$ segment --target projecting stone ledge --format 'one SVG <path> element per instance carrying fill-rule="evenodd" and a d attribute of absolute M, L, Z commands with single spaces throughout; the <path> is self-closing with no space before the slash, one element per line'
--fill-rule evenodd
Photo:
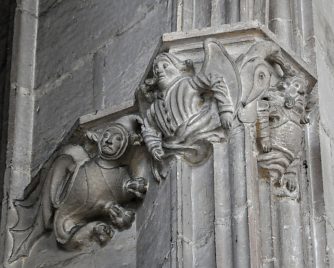
<path fill-rule="evenodd" d="M 21 261 L 22 257 L 33 258 L 40 238 L 52 231 L 53 250 L 62 255 L 60 248 L 78 251 L 120 242 L 113 237 L 131 231 L 134 238 L 128 250 L 135 244 L 141 254 L 137 258 L 137 262 L 151 268 L 157 264 L 178 263 L 187 267 L 219 267 L 233 263 L 242 267 L 258 267 L 260 261 L 256 254 L 250 254 L 250 246 L 256 253 L 266 238 L 263 230 L 257 229 L 258 213 L 256 202 L 256 185 L 259 178 L 271 182 L 272 188 L 270 194 L 288 199 L 291 204 L 283 208 L 290 213 L 299 198 L 298 181 L 290 176 L 298 170 L 304 125 L 308 122 L 307 116 L 311 109 L 310 95 L 316 80 L 314 73 L 306 64 L 278 42 L 272 34 L 257 22 L 245 24 L 231 25 L 188 32 L 164 34 L 158 55 L 153 55 L 131 101 L 80 118 L 78 128 L 65 146 L 57 151 L 40 175 L 40 183 L 21 200 L 14 200 L 19 219 L 9 230 L 13 239 L 9 262 L 13 263 Z M 150 252 L 142 252 L 140 246 L 152 244 L 156 236 L 160 246 L 150 248 Z M 28 218 L 32 210 L 37 216 L 33 222 Z M 261 241 L 254 236 L 262 231 Z M 290 246 L 301 247 L 291 241 Z M 274 257 L 263 253 L 266 258 Z M 27 206 L 34 201 L 34 206 Z"/>

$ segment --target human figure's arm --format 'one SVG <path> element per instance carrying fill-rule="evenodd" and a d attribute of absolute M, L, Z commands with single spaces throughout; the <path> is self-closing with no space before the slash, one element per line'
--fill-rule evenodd
<path fill-rule="evenodd" d="M 271 143 L 270 138 L 269 115 L 269 109 L 270 107 L 268 101 L 264 100 L 259 100 L 258 103 L 257 111 L 258 123 L 259 124 L 257 136 L 258 136 L 261 148 L 264 153 L 270 152 L 272 147 Z"/>
<path fill-rule="evenodd" d="M 223 128 L 228 129 L 232 128 L 233 115 L 234 109 L 229 90 L 223 78 L 221 77 L 214 77 L 211 81 L 211 90 L 214 94 L 214 98 L 216 99 L 217 103 L 219 116 L 222 124 Z"/>
<path fill-rule="evenodd" d="M 200 73 L 194 76 L 192 80 L 197 89 L 205 91 L 205 90 L 213 92 L 213 97 L 217 104 L 218 112 L 223 128 L 228 129 L 232 127 L 233 116 L 234 108 L 229 89 L 225 82 L 223 77 L 211 75 L 210 77 Z"/>
<path fill-rule="evenodd" d="M 153 125 L 154 124 L 149 124 L 149 122 L 146 117 L 143 122 L 143 124 L 141 128 L 141 132 L 145 143 L 150 153 L 156 160 L 160 161 L 162 158 L 164 154 L 164 152 L 162 148 L 162 137 L 161 132 L 156 129 Z"/>

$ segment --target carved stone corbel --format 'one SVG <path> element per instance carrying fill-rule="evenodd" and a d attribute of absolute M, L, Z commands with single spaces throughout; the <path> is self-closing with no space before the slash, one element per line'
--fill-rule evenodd
<path fill-rule="evenodd" d="M 137 98 L 143 120 L 142 129 L 142 136 L 149 152 L 153 158 L 153 170 L 158 180 L 165 177 L 168 169 L 168 164 L 174 156 L 180 156 L 190 163 L 195 165 L 203 163 L 211 154 L 211 142 L 219 142 L 226 141 L 228 135 L 227 131 L 231 129 L 241 94 L 240 81 L 236 67 L 233 60 L 219 41 L 214 39 L 207 39 L 203 43 L 205 57 L 199 72 L 195 72 L 193 63 L 190 59 L 182 60 L 170 53 L 161 53 L 155 59 L 153 65 L 153 78 L 146 80 L 137 93 Z"/>
<path fill-rule="evenodd" d="M 137 101 L 128 106 L 123 104 L 87 117 L 86 123 L 80 123 L 78 145 L 67 145 L 56 153 L 51 164 L 45 167 L 46 173 L 42 172 L 37 184 L 32 183 L 26 191 L 25 200 L 16 200 L 14 204 L 18 215 L 18 221 L 10 230 L 14 241 L 10 263 L 28 255 L 38 238 L 48 231 L 52 231 L 58 244 L 66 250 L 80 249 L 95 243 L 103 246 L 111 240 L 116 230 L 121 231 L 131 227 L 134 220 L 136 202 L 144 198 L 148 187 L 148 179 L 154 177 L 159 181 L 170 175 L 170 179 L 155 187 L 156 192 L 147 200 L 164 200 L 147 205 L 142 212 L 146 218 L 144 223 L 139 221 L 138 240 L 154 235 L 159 235 L 160 229 L 148 229 L 162 210 L 172 227 L 169 252 L 176 251 L 184 266 L 192 267 L 195 262 L 205 266 L 207 262 L 218 264 L 228 259 L 240 267 L 250 267 L 249 245 L 259 242 L 257 237 L 249 237 L 261 230 L 261 240 L 265 241 L 272 230 L 268 220 L 260 221 L 255 213 L 258 192 L 267 201 L 260 205 L 267 209 L 259 217 L 271 217 L 271 198 L 294 203 L 287 205 L 289 212 L 298 206 L 299 188 L 298 179 L 304 127 L 310 107 L 307 86 L 311 76 L 303 77 L 303 72 L 293 60 L 286 57 L 286 52 L 263 32 L 256 30 L 256 38 L 252 37 L 255 29 L 251 28 L 249 35 L 244 36 L 244 30 L 235 32 L 231 37 L 229 33 L 205 33 L 199 36 L 192 35 L 163 37 L 163 48 L 169 50 L 156 56 L 152 66 L 148 66 L 135 97 Z M 203 254 L 192 244 L 205 242 L 211 253 L 202 258 Z M 134 117 L 136 123 L 127 124 L 120 117 Z M 262 255 L 271 258 L 273 253 L 269 250 Z M 152 169 L 148 166 L 151 159 Z"/>
<path fill-rule="evenodd" d="M 300 165 L 299 158 L 302 151 L 303 129 L 303 125 L 308 122 L 306 108 L 310 106 L 307 101 L 307 95 L 308 91 L 306 78 L 297 72 L 284 57 L 281 48 L 276 44 L 270 41 L 262 41 L 255 44 L 244 54 L 237 59 L 237 63 L 240 71 L 243 91 L 242 100 L 242 105 L 238 113 L 239 120 L 244 123 L 256 123 L 257 135 L 259 146 L 258 164 L 260 169 L 260 174 L 269 174 L 265 176 L 272 181 L 274 186 L 273 190 L 276 195 L 283 197 L 298 198 L 298 170 Z"/>
<path fill-rule="evenodd" d="M 300 157 L 303 149 L 304 127 L 308 122 L 306 107 L 309 106 L 306 98 L 307 90 L 307 83 L 303 77 L 299 76 L 284 76 L 280 82 L 275 87 L 271 87 L 265 94 L 260 102 L 258 111 L 259 117 L 259 142 L 261 150 L 258 159 L 259 167 L 268 171 L 270 178 L 273 182 L 274 186 L 275 194 L 282 197 L 289 197 L 295 199 L 299 197 L 298 171 L 300 167 Z"/>
<path fill-rule="evenodd" d="M 135 211 L 127 207 L 128 203 L 135 199 L 143 199 L 147 190 L 148 182 L 144 177 L 132 177 L 128 165 L 124 164 L 124 156 L 128 157 L 127 152 L 131 146 L 138 144 L 140 140 L 138 135 L 132 132 L 120 123 L 112 123 L 100 131 L 88 131 L 85 136 L 96 146 L 95 156 L 91 156 L 80 145 L 69 145 L 62 149 L 51 165 L 50 169 L 33 191 L 29 192 L 24 200 L 16 200 L 14 204 L 18 213 L 18 221 L 15 226 L 10 229 L 14 242 L 12 254 L 10 260 L 12 262 L 24 256 L 28 256 L 30 250 L 39 237 L 43 235 L 47 230 L 52 230 L 59 245 L 68 250 L 79 249 L 94 242 L 103 246 L 113 237 L 115 230 L 121 231 L 129 228 L 134 220 Z M 27 214 L 35 215 L 34 219 L 27 220 Z"/>

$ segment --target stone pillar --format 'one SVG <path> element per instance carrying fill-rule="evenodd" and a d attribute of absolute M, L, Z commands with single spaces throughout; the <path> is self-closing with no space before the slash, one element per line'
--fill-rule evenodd
<path fill-rule="evenodd" d="M 270 29 L 274 32 L 283 43 L 290 47 L 292 47 L 292 24 L 291 9 L 290 5 L 291 1 L 287 0 L 282 0 L 284 1 L 270 1 L 270 9 L 269 13 L 270 21 L 269 25 Z"/>
<path fill-rule="evenodd" d="M 176 178 L 171 177 L 176 183 L 177 195 L 172 198 L 177 198 L 174 213 L 177 213 L 177 222 L 176 229 L 177 237 L 176 243 L 177 247 L 176 262 L 179 267 L 216 267 L 215 230 L 214 186 L 213 171 L 213 159 L 209 159 L 206 164 L 198 167 L 193 167 L 178 158 L 176 161 Z"/>
<path fill-rule="evenodd" d="M 17 10 L 12 79 L 13 92 L 11 110 L 10 140 L 5 185 L 7 196 L 1 220 L 3 263 L 7 268 L 44 266 L 81 267 L 213 267 L 325 267 L 326 248 L 325 219 L 329 228 L 332 214 L 325 216 L 322 193 L 331 204 L 330 185 L 328 179 L 323 190 L 320 164 L 317 113 L 312 112 L 312 90 L 317 80 L 313 67 L 314 29 L 307 21 L 311 13 L 304 11 L 312 6 L 311 0 L 235 0 L 180 0 L 170 1 L 147 0 L 133 2 L 124 10 L 122 2 L 79 3 L 72 1 L 59 1 L 55 4 L 23 1 Z M 332 139 L 328 128 L 330 120 L 324 116 L 320 124 L 322 140 L 323 167 L 330 166 Z M 48 41 L 60 52 L 52 55 Z M 316 65 L 330 64 L 330 56 Z M 334 259 L 333 249 L 329 246 L 329 258 Z M 173 29 L 176 23 L 177 32 L 162 34 Z M 77 34 L 77 25 L 86 30 Z M 324 168 L 326 177 L 330 177 L 331 171 Z M 57 19 L 65 11 L 64 19 Z M 309 114 L 312 122 L 307 126 Z"/>
<path fill-rule="evenodd" d="M 230 172 L 230 165 L 228 160 L 229 156 L 229 148 L 228 144 L 214 144 L 213 151 L 214 167 L 214 181 L 215 213 L 215 232 L 216 254 L 216 264 L 218 268 L 229 267 L 233 267 L 233 249 L 232 242 L 233 238 L 232 231 L 232 202 Z"/>

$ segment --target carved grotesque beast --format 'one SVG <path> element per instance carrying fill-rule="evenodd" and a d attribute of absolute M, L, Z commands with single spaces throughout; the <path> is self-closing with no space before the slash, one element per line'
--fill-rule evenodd
<path fill-rule="evenodd" d="M 307 105 L 306 96 L 306 83 L 304 79 L 297 76 L 284 78 L 276 87 L 270 88 L 263 98 L 258 104 L 259 131 L 258 135 L 262 152 L 258 158 L 259 166 L 263 169 L 268 170 L 271 179 L 276 186 L 277 194 L 281 196 L 287 196 L 296 198 L 298 195 L 298 183 L 297 179 L 301 150 L 302 152 L 303 134 L 303 124 L 307 124 L 306 109 Z"/>
<path fill-rule="evenodd" d="M 122 160 L 130 144 L 136 141 L 137 134 L 131 134 L 122 124 L 114 123 L 100 134 L 96 132 L 88 132 L 87 137 L 97 144 L 97 155 L 91 159 L 81 146 L 68 146 L 62 150 L 51 166 L 44 183 L 43 190 L 39 192 L 42 199 L 34 191 L 24 199 L 15 202 L 19 218 L 18 223 L 11 229 L 14 241 L 14 246 L 11 258 L 12 261 L 22 256 L 27 256 L 35 241 L 48 229 L 53 230 L 58 244 L 67 249 L 77 249 L 94 242 L 104 245 L 112 238 L 115 230 L 123 230 L 129 228 L 134 220 L 134 211 L 126 207 L 128 203 L 137 198 L 144 198 L 148 185 L 147 180 L 141 177 L 135 178 L 131 177 L 129 168 Z M 37 214 L 35 221 L 30 223 L 32 225 L 21 227 L 26 224 L 20 217 L 23 213 Z M 39 200 L 32 206 L 28 206 L 34 199 Z"/>

